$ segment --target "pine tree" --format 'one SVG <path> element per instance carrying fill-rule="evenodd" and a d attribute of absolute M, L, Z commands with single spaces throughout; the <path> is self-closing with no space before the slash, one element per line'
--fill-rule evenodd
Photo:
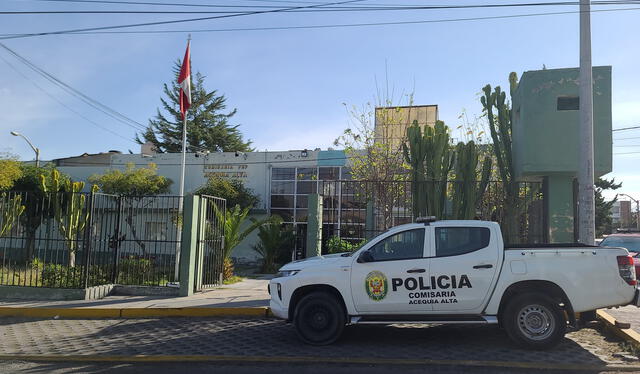
<path fill-rule="evenodd" d="M 226 109 L 226 99 L 224 95 L 217 96 L 217 89 L 209 92 L 204 88 L 204 76 L 198 72 L 191 76 L 191 90 L 192 103 L 187 113 L 187 152 L 194 152 L 207 150 L 213 152 L 251 151 L 251 141 L 244 141 L 238 125 L 232 125 L 228 122 L 236 113 L 236 108 L 227 113 L 222 112 Z M 151 142 L 159 153 L 174 153 L 181 152 L 182 146 L 182 119 L 179 107 L 179 87 L 177 80 L 182 62 L 178 60 L 173 68 L 174 78 L 170 84 L 164 84 L 162 88 L 167 98 L 161 98 L 161 102 L 164 112 L 158 109 L 155 118 L 149 120 L 149 125 L 143 134 L 136 134 L 135 141 L 140 144 Z"/>

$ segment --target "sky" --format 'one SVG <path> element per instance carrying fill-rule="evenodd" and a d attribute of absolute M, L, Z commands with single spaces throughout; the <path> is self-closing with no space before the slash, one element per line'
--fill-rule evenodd
<path fill-rule="evenodd" d="M 212 16 L 217 14 L 0 14 L 0 41 L 29 61 L 90 97 L 145 125 L 158 112 L 163 83 L 171 81 L 173 63 L 183 56 L 189 30 L 192 36 L 192 69 L 206 75 L 205 87 L 225 95 L 229 109 L 238 108 L 232 120 L 257 150 L 327 149 L 351 122 L 346 108 L 376 102 L 380 96 L 390 96 L 396 104 L 406 102 L 405 94 L 413 93 L 413 104 L 438 104 L 440 119 L 455 129 L 463 112 L 471 119 L 482 114 L 479 93 L 485 84 L 508 86 L 508 72 L 579 66 L 578 13 L 570 14 L 359 27 L 246 31 L 198 32 L 194 30 L 420 21 L 577 11 L 577 5 L 506 8 L 414 10 L 351 12 L 284 12 L 117 30 L 174 30 L 179 32 L 148 34 L 71 34 L 2 39 L 7 34 L 21 34 Z M 26 161 L 35 155 L 23 139 L 9 135 L 11 131 L 20 131 L 41 149 L 41 160 L 114 150 L 139 152 L 140 147 L 133 140 L 137 130 L 116 121 L 76 99 L 32 71 L 5 50 L 0 48 L 0 152 L 9 152 Z M 592 13 L 593 64 L 613 66 L 613 129 L 640 125 L 640 47 L 640 4 L 599 7 L 593 9 L 629 9 L 622 11 Z M 606 176 L 624 182 L 620 191 L 640 199 L 640 176 L 637 166 L 640 156 L 640 129 L 614 132 L 614 171 Z M 224 8 L 111 4 L 42 0 L 1 0 L 0 11 L 87 10 L 140 10 L 218 11 Z M 165 3 L 292 7 L 319 4 L 323 1 L 245 0 L 146 0 Z M 367 0 L 342 6 L 476 4 L 522 3 L 522 0 Z"/>

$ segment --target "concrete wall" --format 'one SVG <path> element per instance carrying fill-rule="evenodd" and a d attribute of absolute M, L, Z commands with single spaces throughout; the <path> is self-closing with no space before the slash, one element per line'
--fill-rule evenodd
<path fill-rule="evenodd" d="M 579 93 L 579 68 L 528 71 L 523 74 L 513 97 L 513 150 L 514 164 L 517 176 L 545 176 L 555 173 L 576 175 L 578 168 L 579 132 L 579 110 L 558 110 L 558 97 L 577 97 Z M 594 125 L 594 141 L 595 171 L 598 176 L 604 175 L 612 170 L 611 66 L 593 67 Z"/>

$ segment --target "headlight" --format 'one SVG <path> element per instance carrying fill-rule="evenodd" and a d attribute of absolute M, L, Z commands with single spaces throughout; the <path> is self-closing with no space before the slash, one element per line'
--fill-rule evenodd
<path fill-rule="evenodd" d="M 279 272 L 278 271 L 277 277 L 287 277 L 292 276 L 300 272 L 300 270 L 284 270 Z"/>

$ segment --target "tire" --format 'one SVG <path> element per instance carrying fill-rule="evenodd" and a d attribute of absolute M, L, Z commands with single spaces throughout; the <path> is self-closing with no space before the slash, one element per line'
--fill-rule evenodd
<path fill-rule="evenodd" d="M 539 350 L 548 349 L 559 343 L 566 333 L 566 320 L 563 311 L 558 304 L 551 298 L 539 293 L 526 293 L 515 297 L 508 303 L 503 314 L 503 325 L 510 339 L 519 345 L 526 348 Z"/>
<path fill-rule="evenodd" d="M 327 345 L 336 341 L 341 335 L 346 323 L 346 317 L 344 309 L 339 301 L 332 295 L 325 292 L 313 292 L 303 297 L 296 306 L 294 313 L 294 324 L 299 338 L 304 342 L 311 345 Z"/>

